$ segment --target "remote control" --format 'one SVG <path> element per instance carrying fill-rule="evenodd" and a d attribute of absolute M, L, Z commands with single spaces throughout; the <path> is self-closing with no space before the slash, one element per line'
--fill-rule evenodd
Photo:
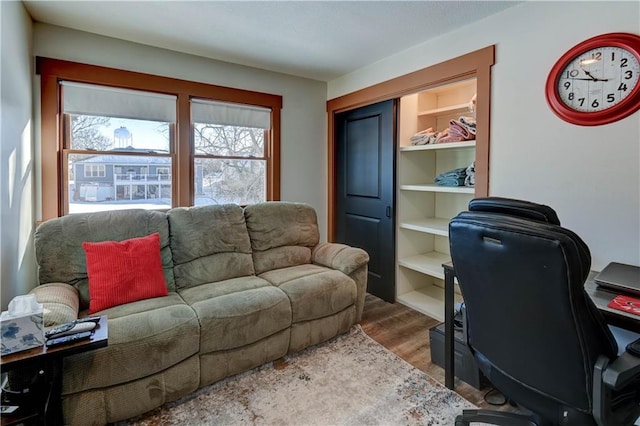
<path fill-rule="evenodd" d="M 56 346 L 62 344 L 69 343 L 88 338 L 92 335 L 92 331 L 83 332 L 74 334 L 61 337 L 50 339 L 46 341 L 46 346 L 49 347 Z"/>
<path fill-rule="evenodd" d="M 71 327 L 68 326 L 68 324 L 64 324 L 64 325 L 50 330 L 45 333 L 45 337 L 48 339 L 60 337 L 64 336 L 93 330 L 97 325 L 93 322 L 84 322 L 80 323 L 70 323 Z"/>
<path fill-rule="evenodd" d="M 75 322 L 78 323 L 92 322 L 96 324 L 99 323 L 99 322 L 101 318 L 100 316 L 95 316 L 93 317 L 88 317 L 76 319 Z"/>
<path fill-rule="evenodd" d="M 75 322 L 71 322 L 63 324 L 50 329 L 45 332 L 45 336 L 47 339 L 54 336 L 65 332 L 70 330 L 75 326 Z"/>
<path fill-rule="evenodd" d="M 87 331 L 92 329 L 96 327 L 100 320 L 100 317 L 85 317 L 54 327 L 50 329 L 45 332 L 45 337 L 47 338 L 58 337 L 83 331 Z M 76 328 L 76 326 L 81 324 L 88 324 L 92 325 L 91 328 Z"/>

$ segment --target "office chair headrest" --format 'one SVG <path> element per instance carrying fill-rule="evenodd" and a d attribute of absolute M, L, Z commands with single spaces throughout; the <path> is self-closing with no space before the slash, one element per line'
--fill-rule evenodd
<path fill-rule="evenodd" d="M 503 224 L 510 226 L 520 227 L 522 229 L 542 230 L 562 234 L 567 236 L 576 244 L 579 258 L 580 275 L 584 283 L 589 274 L 591 265 L 591 256 L 589 248 L 583 240 L 576 234 L 572 231 L 555 224 L 530 218 L 529 216 L 521 215 L 507 214 L 506 210 L 501 210 L 498 212 L 474 211 L 460 212 L 451 222 L 462 220 L 464 222 L 468 221 L 471 222 L 477 221 L 484 224 L 492 224 L 496 225 Z"/>
<path fill-rule="evenodd" d="M 498 197 L 486 197 L 484 198 L 478 198 L 471 200 L 468 207 L 469 211 L 473 211 L 499 213 L 531 219 L 556 225 L 560 225 L 559 219 L 555 211 L 549 206 L 521 200 Z"/>

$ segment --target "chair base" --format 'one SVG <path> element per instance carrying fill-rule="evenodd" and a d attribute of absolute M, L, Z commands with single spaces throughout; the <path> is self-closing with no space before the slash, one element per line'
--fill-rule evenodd
<path fill-rule="evenodd" d="M 483 410 L 463 410 L 463 414 L 456 417 L 455 426 L 468 426 L 475 422 L 484 423 L 501 426 L 544 426 L 534 420 L 533 417 L 515 413 L 495 411 Z"/>

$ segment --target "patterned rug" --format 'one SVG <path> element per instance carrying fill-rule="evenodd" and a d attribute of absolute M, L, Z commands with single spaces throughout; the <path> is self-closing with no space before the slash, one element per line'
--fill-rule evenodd
<path fill-rule="evenodd" d="M 455 416 L 467 408 L 475 408 L 472 404 L 413 367 L 366 335 L 358 325 L 347 333 L 329 341 L 239 375 L 231 377 L 199 390 L 188 396 L 141 416 L 119 424 L 124 425 L 235 425 L 240 424 L 275 425 L 453 425 Z"/>

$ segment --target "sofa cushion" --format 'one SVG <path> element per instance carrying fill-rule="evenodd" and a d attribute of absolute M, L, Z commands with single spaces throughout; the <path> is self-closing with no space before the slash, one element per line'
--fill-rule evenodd
<path fill-rule="evenodd" d="M 55 282 L 69 283 L 78 289 L 80 297 L 80 310 L 87 309 L 89 305 L 89 291 L 85 252 L 82 246 L 82 242 L 118 241 L 147 235 L 159 231 L 163 270 L 168 292 L 175 291 L 172 254 L 169 245 L 169 228 L 166 214 L 158 211 L 139 209 L 130 209 L 88 213 L 79 213 L 45 221 L 37 227 L 35 234 L 36 257 L 38 265 L 39 283 L 43 284 Z"/>
<path fill-rule="evenodd" d="M 285 329 L 291 325 L 291 306 L 289 300 L 284 292 L 258 277 L 253 276 L 232 279 L 220 282 L 205 284 L 197 287 L 180 290 L 180 295 L 195 311 L 201 324 L 201 337 L 200 350 L 201 354 L 216 351 L 235 349 L 258 341 Z"/>
<path fill-rule="evenodd" d="M 292 305 L 292 317 L 293 323 L 325 317 L 337 313 L 354 304 L 356 300 L 357 291 L 355 282 L 344 273 L 318 265 L 307 264 L 266 272 L 259 276 L 265 279 L 286 293 Z"/>
<path fill-rule="evenodd" d="M 98 388 L 79 393 L 63 396 L 62 401 L 64 416 L 64 425 L 106 425 L 133 417 L 152 410 L 164 404 L 182 397 L 196 390 L 200 383 L 199 357 L 197 354 L 163 371 L 113 387 Z M 117 423 L 122 425 L 132 423 L 128 422 Z"/>
<path fill-rule="evenodd" d="M 51 283 L 38 286 L 32 289 L 30 293 L 35 295 L 38 302 L 43 304 L 43 319 L 45 328 L 60 325 L 74 320 L 78 318 L 79 308 L 79 296 L 76 288 L 66 283 Z"/>
<path fill-rule="evenodd" d="M 133 381 L 165 370 L 197 353 L 199 349 L 200 325 L 194 311 L 174 292 L 167 296 L 139 301 L 113 307 L 97 313 L 108 316 L 108 347 L 66 357 L 64 361 L 63 382 L 63 395 L 91 389 L 104 388 Z"/>
<path fill-rule="evenodd" d="M 87 261 L 87 271 L 89 279 L 90 299 L 89 314 L 119 305 L 149 298 L 164 296 L 168 294 L 162 268 L 159 233 L 154 233 L 148 236 L 120 241 L 109 241 L 92 243 L 84 241 L 83 246 L 86 253 Z"/>
<path fill-rule="evenodd" d="M 248 206 L 244 210 L 245 217 L 253 251 L 254 266 L 256 274 L 276 269 L 310 263 L 311 259 L 311 249 L 319 243 L 319 234 L 315 210 L 307 204 L 287 202 L 267 202 Z"/>
<path fill-rule="evenodd" d="M 292 325 L 288 353 L 296 352 L 310 346 L 329 340 L 337 335 L 348 331 L 356 322 L 356 306 L 353 305 L 333 315 L 308 321 L 298 322 Z"/>
<path fill-rule="evenodd" d="M 174 208 L 168 212 L 170 231 L 170 242 L 174 263 L 174 273 L 177 288 L 182 289 L 223 280 L 254 274 L 250 243 L 243 214 L 242 208 L 236 205 L 209 205 L 184 208 Z"/>

